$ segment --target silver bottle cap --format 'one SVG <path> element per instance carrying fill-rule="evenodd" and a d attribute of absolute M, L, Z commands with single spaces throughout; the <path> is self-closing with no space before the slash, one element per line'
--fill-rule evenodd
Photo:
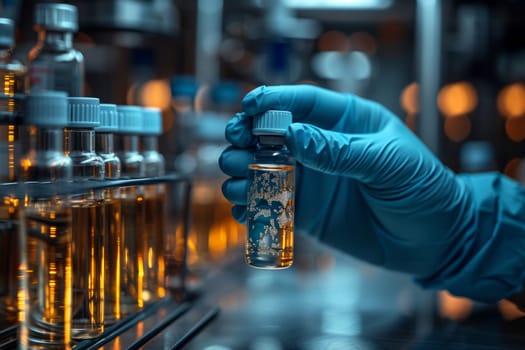
<path fill-rule="evenodd" d="M 76 32 L 78 29 L 78 15 L 76 6 L 62 3 L 42 3 L 35 6 L 35 26 L 43 28 L 43 29 L 61 31 L 71 31 Z"/>

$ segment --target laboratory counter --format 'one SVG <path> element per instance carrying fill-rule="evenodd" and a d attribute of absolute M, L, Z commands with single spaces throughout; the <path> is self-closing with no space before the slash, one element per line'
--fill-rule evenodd
<path fill-rule="evenodd" d="M 436 291 L 424 291 L 415 284 L 409 276 L 384 270 L 356 260 L 299 235 L 295 247 L 296 257 L 292 267 L 281 270 L 262 270 L 246 266 L 241 252 L 232 254 L 228 262 L 211 270 L 202 280 L 189 278 L 189 296 L 183 301 L 168 301 L 145 313 L 142 318 L 126 327 L 126 331 L 101 343 L 83 348 L 96 349 L 126 349 L 256 350 L 373 349 L 525 349 L 525 319 L 510 321 L 504 320 L 496 305 L 487 305 L 454 298 L 442 299 Z"/>

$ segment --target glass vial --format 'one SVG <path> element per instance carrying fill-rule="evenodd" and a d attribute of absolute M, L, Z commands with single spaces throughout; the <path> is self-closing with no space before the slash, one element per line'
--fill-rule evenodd
<path fill-rule="evenodd" d="M 167 241 L 166 232 L 166 195 L 167 189 L 165 184 L 158 184 L 154 185 L 145 186 L 144 192 L 145 208 L 145 229 L 144 256 L 147 257 L 144 264 L 144 289 L 145 301 L 150 302 L 157 300 L 166 296 L 165 279 L 165 254 L 170 252 L 166 245 Z M 141 134 L 142 144 L 142 154 L 144 158 L 146 177 L 155 177 L 165 175 L 165 160 L 163 155 L 159 152 L 158 145 L 158 138 L 162 131 L 162 115 L 160 109 L 150 108 L 143 108 L 143 125 Z"/>
<path fill-rule="evenodd" d="M 144 265 L 145 261 L 144 250 L 145 245 L 144 228 L 145 218 L 144 191 L 143 186 L 129 186 L 120 188 L 121 218 L 121 252 L 122 256 L 121 263 L 121 314 L 125 315 L 135 312 L 144 307 Z M 116 133 L 117 139 L 117 154 L 121 161 L 122 171 L 122 177 L 129 178 L 143 178 L 145 174 L 145 167 L 144 158 L 139 149 L 139 135 L 143 125 L 141 107 L 117 105 L 117 111 L 119 127 Z"/>
<path fill-rule="evenodd" d="M 105 231 L 105 221 L 103 201 L 103 192 L 98 190 L 93 190 L 83 193 L 75 193 L 71 195 L 69 202 L 72 214 L 72 231 L 73 239 L 72 252 L 73 298 L 72 335 L 73 339 L 87 339 L 95 337 L 102 333 L 104 328 L 104 277 L 103 273 L 105 261 L 104 247 Z M 73 181 L 77 183 L 89 180 L 104 180 L 104 162 L 95 152 L 95 127 L 100 125 L 99 98 L 77 97 L 68 97 L 68 124 L 65 130 L 65 149 L 73 164 Z"/>
<path fill-rule="evenodd" d="M 27 61 L 28 77 L 27 88 L 31 91 L 51 90 L 64 91 L 70 96 L 82 96 L 84 81 L 84 58 L 82 53 L 73 47 L 73 37 L 78 28 L 77 8 L 73 5 L 61 3 L 41 3 L 35 5 L 34 22 L 38 37 L 36 45 L 30 50 Z"/>
<path fill-rule="evenodd" d="M 54 91 L 31 93 L 26 97 L 24 123 L 29 126 L 29 149 L 20 162 L 20 179 L 26 195 L 20 208 L 19 220 L 20 224 L 19 236 L 24 245 L 20 262 L 24 269 L 25 274 L 22 280 L 22 290 L 24 310 L 21 314 L 23 321 L 19 336 L 22 349 L 71 349 L 72 291 L 72 246 L 71 209 L 65 197 L 56 194 L 61 185 L 72 178 L 72 163 L 70 157 L 64 154 L 63 139 L 63 129 L 67 124 L 67 93 Z M 35 181 L 39 183 L 45 182 L 38 191 L 31 190 Z"/>
<path fill-rule="evenodd" d="M 0 92 L 0 182 L 12 182 L 16 180 L 16 163 L 20 157 L 19 129 L 18 125 L 21 120 L 24 89 L 25 66 L 12 58 L 12 49 L 14 45 L 14 24 L 12 20 L 7 18 L 0 18 L 0 78 L 3 86 Z M 19 267 L 19 243 L 15 226 L 19 201 L 14 195 L 8 195 L 0 198 L 0 330 L 17 322 L 18 316 L 17 298 Z"/>
<path fill-rule="evenodd" d="M 12 20 L 7 18 L 0 18 L 0 77 L 2 85 L 0 91 L 0 181 L 5 182 L 11 182 L 16 180 L 15 168 L 21 152 L 19 141 L 19 137 L 18 124 L 21 123 L 23 102 L 25 90 L 24 84 L 26 69 L 24 65 L 12 57 L 12 52 L 14 44 L 14 24 Z"/>
<path fill-rule="evenodd" d="M 104 225 L 104 250 L 105 254 L 104 275 L 104 323 L 106 326 L 112 324 L 121 317 L 120 305 L 121 253 L 121 226 L 120 192 L 119 188 L 106 188 L 103 193 L 103 201 L 105 222 Z M 117 108 L 115 104 L 100 104 L 100 125 L 95 128 L 95 148 L 97 153 L 103 160 L 105 172 L 105 179 L 110 180 L 115 180 L 120 178 L 121 174 L 121 164 L 120 160 L 114 151 L 114 132 L 118 129 Z"/>
<path fill-rule="evenodd" d="M 269 269 L 276 269 L 290 267 L 293 262 L 294 228 L 295 163 L 284 143 L 284 135 L 288 126 L 292 120 L 291 112 L 270 110 L 261 115 L 254 116 L 252 132 L 257 138 L 258 142 L 254 157 L 253 163 L 249 165 L 249 186 L 247 198 L 247 239 L 245 248 L 246 260 L 248 264 L 254 267 Z"/>

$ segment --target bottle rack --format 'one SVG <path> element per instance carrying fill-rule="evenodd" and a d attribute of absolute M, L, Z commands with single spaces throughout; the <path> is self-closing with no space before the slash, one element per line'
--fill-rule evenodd
<path fill-rule="evenodd" d="M 188 320 L 182 321 L 186 329 L 175 338 L 170 345 L 170 349 L 179 349 L 185 344 L 219 313 L 218 306 L 201 303 L 195 295 L 187 292 L 185 284 L 187 269 L 187 242 L 191 220 L 191 203 L 192 181 L 190 177 L 174 173 L 162 176 L 142 178 L 124 178 L 116 180 L 89 180 L 78 182 L 35 182 L 13 183 L 0 183 L 0 197 L 13 196 L 20 198 L 27 196 L 40 198 L 61 195 L 71 195 L 84 193 L 89 191 L 136 186 L 143 186 L 163 183 L 183 186 L 176 191 L 181 202 L 177 203 L 177 216 L 181 222 L 184 250 L 169 274 L 176 276 L 179 283 L 175 288 L 168 287 L 168 296 L 161 300 L 145 306 L 141 311 L 128 315 L 105 329 L 101 335 L 95 338 L 78 342 L 71 346 L 76 350 L 90 350 L 102 348 L 107 344 L 120 337 L 117 347 L 114 343 L 111 348 L 132 349 L 139 349 L 153 339 L 185 314 L 192 320 L 188 325 Z M 0 330 L 0 349 L 16 349 L 18 343 L 17 338 L 18 324 L 8 328 Z M 145 322 L 149 322 L 152 326 L 142 332 L 135 331 L 138 325 Z M 17 225 L 17 222 L 2 222 L 1 225 Z"/>

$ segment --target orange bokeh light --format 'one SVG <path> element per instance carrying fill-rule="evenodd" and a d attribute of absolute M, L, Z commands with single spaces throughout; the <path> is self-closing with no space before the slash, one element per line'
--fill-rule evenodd
<path fill-rule="evenodd" d="M 350 41 L 350 45 L 353 50 L 363 51 L 369 55 L 374 55 L 377 50 L 377 44 L 375 38 L 370 34 L 366 32 L 356 32 L 351 35 L 349 39 Z"/>
<path fill-rule="evenodd" d="M 460 116 L 452 118 L 449 117 L 445 119 L 444 126 L 444 131 L 446 135 L 449 139 L 453 141 L 458 142 L 462 141 L 467 138 L 470 133 L 471 129 L 471 122 L 467 116 Z"/>
<path fill-rule="evenodd" d="M 515 83 L 507 86 L 500 91 L 497 98 L 497 104 L 499 113 L 508 118 L 515 118 L 520 117 L 525 115 L 525 88 L 524 84 L 519 83 Z"/>
<path fill-rule="evenodd" d="M 451 84 L 443 86 L 438 95 L 437 102 L 441 113 L 447 117 L 457 117 L 471 112 L 476 108 L 478 101 L 477 93 L 473 85 L 467 82 L 459 82 Z"/>
<path fill-rule="evenodd" d="M 419 110 L 419 86 L 416 82 L 412 82 L 404 88 L 401 94 L 400 98 L 400 102 L 403 109 L 410 115 L 416 114 Z"/>
<path fill-rule="evenodd" d="M 513 158 L 506 164 L 503 171 L 505 175 L 506 175 L 512 178 L 516 178 L 518 173 L 518 169 L 520 168 L 521 163 L 521 159 L 519 158 Z"/>
<path fill-rule="evenodd" d="M 505 124 L 505 128 L 507 135 L 512 141 L 519 142 L 525 140 L 525 117 L 522 117 L 518 118 L 510 118 L 506 120 Z"/>
<path fill-rule="evenodd" d="M 318 41 L 318 49 L 321 51 L 336 51 L 345 52 L 350 49 L 350 41 L 346 34 L 342 32 L 338 31 L 328 31 L 321 35 Z"/>
<path fill-rule="evenodd" d="M 171 104 L 171 92 L 169 82 L 166 80 L 162 80 L 151 80 L 145 83 L 142 88 L 140 97 L 143 105 L 147 107 L 151 107 L 158 108 L 162 110 L 166 110 L 170 108 Z"/>

